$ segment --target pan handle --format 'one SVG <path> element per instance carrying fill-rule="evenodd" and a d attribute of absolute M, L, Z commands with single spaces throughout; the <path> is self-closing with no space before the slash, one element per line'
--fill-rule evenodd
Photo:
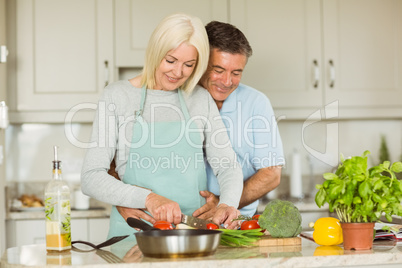
<path fill-rule="evenodd" d="M 141 220 L 134 218 L 130 217 L 126 219 L 128 220 L 127 221 L 128 225 L 132 227 L 133 228 L 137 228 L 143 230 L 141 231 L 159 230 L 161 229 L 155 228 L 154 227 Z"/>

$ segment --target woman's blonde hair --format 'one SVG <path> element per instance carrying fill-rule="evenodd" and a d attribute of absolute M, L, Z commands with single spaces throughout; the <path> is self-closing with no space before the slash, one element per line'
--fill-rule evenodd
<path fill-rule="evenodd" d="M 175 49 L 183 43 L 184 43 L 194 46 L 198 52 L 198 59 L 194 70 L 191 75 L 180 88 L 185 91 L 190 92 L 192 91 L 207 68 L 209 57 L 209 47 L 208 38 L 205 27 L 199 18 L 184 14 L 173 14 L 163 19 L 151 35 L 146 51 L 144 67 L 142 72 L 141 85 L 151 89 L 156 87 L 155 72 L 161 62 L 169 51 Z"/>

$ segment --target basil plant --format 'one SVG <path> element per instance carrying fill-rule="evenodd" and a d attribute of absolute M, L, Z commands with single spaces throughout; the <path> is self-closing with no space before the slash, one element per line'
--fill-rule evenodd
<path fill-rule="evenodd" d="M 384 161 L 383 163 L 368 169 L 367 160 L 370 151 L 365 151 L 362 156 L 356 156 L 346 159 L 340 154 L 341 162 L 335 173 L 325 173 L 323 176 L 325 180 L 323 184 L 316 185 L 318 191 L 315 197 L 316 204 L 320 207 L 328 202 L 330 212 L 336 211 L 340 221 L 345 223 L 362 222 L 374 222 L 378 221 L 383 214 L 390 223 L 392 220 L 392 215 L 402 216 L 402 207 L 401 203 L 402 197 L 402 182 L 396 178 L 395 173 L 402 172 L 402 162 L 395 162 L 391 165 L 389 161 Z"/>

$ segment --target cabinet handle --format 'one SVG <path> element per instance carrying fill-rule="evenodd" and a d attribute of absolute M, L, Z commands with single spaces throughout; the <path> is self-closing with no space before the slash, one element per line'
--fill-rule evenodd
<path fill-rule="evenodd" d="M 319 80 L 320 76 L 318 63 L 317 60 L 313 60 L 313 87 L 316 88 L 317 88 L 319 84 Z"/>
<path fill-rule="evenodd" d="M 0 48 L 0 63 L 6 63 L 7 61 L 7 57 L 9 53 L 6 46 L 5 45 L 1 45 Z"/>
<path fill-rule="evenodd" d="M 334 65 L 333 60 L 329 60 L 329 69 L 330 79 L 329 86 L 330 88 L 334 88 L 335 82 L 335 69 Z"/>
<path fill-rule="evenodd" d="M 104 76 L 105 86 L 104 84 L 105 88 L 108 84 L 109 82 L 109 71 L 108 62 L 106 59 L 104 62 L 105 69 Z"/>

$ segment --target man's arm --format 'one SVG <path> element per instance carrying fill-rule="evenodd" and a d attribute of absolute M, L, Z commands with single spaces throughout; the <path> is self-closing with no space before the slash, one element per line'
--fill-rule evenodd
<path fill-rule="evenodd" d="M 281 174 L 281 170 L 282 166 L 275 166 L 269 167 L 259 169 L 255 174 L 245 181 L 241 198 L 239 205 L 239 209 L 244 207 L 254 202 L 262 197 L 279 186 L 280 182 Z"/>

